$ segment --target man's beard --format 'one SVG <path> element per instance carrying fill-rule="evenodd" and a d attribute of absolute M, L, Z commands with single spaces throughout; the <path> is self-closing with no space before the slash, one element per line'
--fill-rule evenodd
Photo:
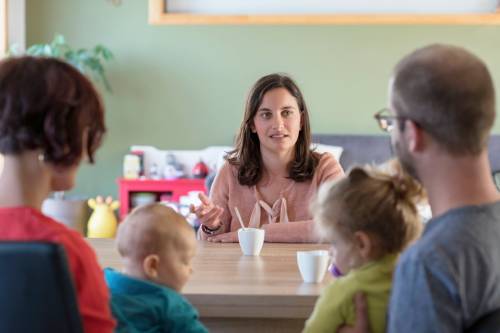
<path fill-rule="evenodd" d="M 414 162 L 408 151 L 405 146 L 402 142 L 398 140 L 398 141 L 391 143 L 391 148 L 392 154 L 397 157 L 404 171 L 414 178 L 420 181 L 418 174 L 414 166 Z"/>

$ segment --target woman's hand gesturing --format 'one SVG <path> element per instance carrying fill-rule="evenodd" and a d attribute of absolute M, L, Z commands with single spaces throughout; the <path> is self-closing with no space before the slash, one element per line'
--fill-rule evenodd
<path fill-rule="evenodd" d="M 193 205 L 190 206 L 190 211 L 196 215 L 200 222 L 202 224 L 206 227 L 213 230 L 217 229 L 221 224 L 220 218 L 224 210 L 223 208 L 219 206 L 214 204 L 205 194 L 201 193 L 200 192 L 199 197 L 201 203 L 197 208 Z"/>

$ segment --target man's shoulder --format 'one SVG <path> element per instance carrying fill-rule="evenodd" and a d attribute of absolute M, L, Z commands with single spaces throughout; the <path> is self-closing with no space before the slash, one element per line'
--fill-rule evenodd
<path fill-rule="evenodd" d="M 432 262 L 437 264 L 441 259 L 456 260 L 467 252 L 473 251 L 478 252 L 484 251 L 498 243 L 497 240 L 500 235 L 500 202 L 496 202 L 492 204 L 476 206 L 467 206 L 454 209 L 436 218 L 431 219 L 428 223 L 422 236 L 416 243 L 405 251 L 401 258 L 400 262 L 412 261 L 427 262 Z"/>
<path fill-rule="evenodd" d="M 448 242 L 461 242 L 459 243 L 475 242 L 479 238 L 500 232 L 500 201 L 489 204 L 479 205 L 473 205 L 455 208 L 436 218 L 429 221 L 425 229 L 422 239 L 438 244 L 444 243 L 450 246 L 454 246 Z"/>
<path fill-rule="evenodd" d="M 437 224 L 433 222 L 448 223 L 463 223 L 467 222 L 472 218 L 488 221 L 500 221 L 500 201 L 496 201 L 491 203 L 476 205 L 467 205 L 454 208 L 449 210 L 443 214 L 429 221 L 431 225 Z"/>

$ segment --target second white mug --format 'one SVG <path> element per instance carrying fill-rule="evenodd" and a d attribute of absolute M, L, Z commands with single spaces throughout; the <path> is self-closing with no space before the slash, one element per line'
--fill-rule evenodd
<path fill-rule="evenodd" d="M 330 256 L 328 250 L 317 250 L 313 251 L 297 251 L 297 261 L 300 273 L 305 283 L 318 283 L 322 281 L 327 270 L 330 260 Z"/>

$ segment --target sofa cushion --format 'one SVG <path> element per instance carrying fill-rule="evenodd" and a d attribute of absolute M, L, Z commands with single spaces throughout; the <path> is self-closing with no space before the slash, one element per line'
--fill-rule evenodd
<path fill-rule="evenodd" d="M 392 156 L 390 141 L 390 137 L 385 135 L 358 135 L 350 134 L 346 135 L 332 134 L 315 134 L 313 137 L 313 142 L 328 145 L 339 146 L 343 148 L 342 154 L 339 161 L 343 168 L 346 170 L 357 164 L 368 164 L 384 162 Z"/>
<path fill-rule="evenodd" d="M 328 145 L 341 146 L 343 150 L 340 160 L 341 164 L 346 170 L 355 164 L 363 164 L 380 163 L 385 161 L 393 156 L 389 135 L 375 135 L 333 134 L 315 134 L 312 141 Z M 489 142 L 488 149 L 490 165 L 493 172 L 500 171 L 500 135 L 491 135 Z"/>

